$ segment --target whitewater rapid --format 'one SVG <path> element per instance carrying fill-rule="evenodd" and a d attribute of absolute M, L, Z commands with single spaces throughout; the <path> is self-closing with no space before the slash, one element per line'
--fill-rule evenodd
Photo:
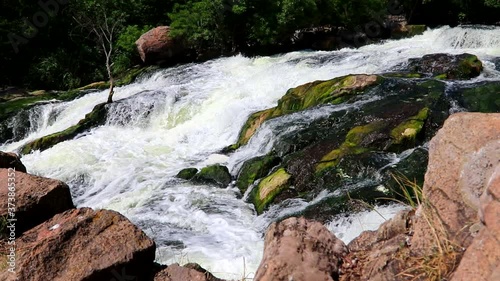
<path fill-rule="evenodd" d="M 236 188 L 223 189 L 204 185 L 195 185 L 175 179 L 176 172 L 187 167 L 201 168 L 209 164 L 220 163 L 227 165 L 235 175 L 242 162 L 250 158 L 267 153 L 278 135 L 279 119 L 264 124 L 248 144 L 229 156 L 217 154 L 225 147 L 235 142 L 240 129 L 251 113 L 274 106 L 288 89 L 315 80 L 325 80 L 349 74 L 386 72 L 410 58 L 438 52 L 456 54 L 467 52 L 477 55 L 484 63 L 485 70 L 481 76 L 473 80 L 499 79 L 500 74 L 492 60 L 500 55 L 500 28 L 480 27 L 442 27 L 409 39 L 385 42 L 360 48 L 326 52 L 303 51 L 268 57 L 249 58 L 238 56 L 160 70 L 144 77 L 132 84 L 115 89 L 115 101 L 106 124 L 72 140 L 61 143 L 43 152 L 35 152 L 22 158 L 29 172 L 64 181 L 70 185 L 75 204 L 79 207 L 105 208 L 121 212 L 145 231 L 158 244 L 157 261 L 165 264 L 196 262 L 220 277 L 239 279 L 252 276 L 260 261 L 263 249 L 263 232 L 270 223 L 278 218 L 305 208 L 331 194 L 324 192 L 311 202 L 294 199 L 279 208 L 275 206 L 261 216 L 256 216 L 253 206 L 243 201 Z M 31 140 L 66 129 L 80 120 L 98 104 L 106 101 L 107 91 L 98 91 L 68 102 L 44 104 L 31 109 L 31 131 L 24 139 L 0 146 L 1 151 L 15 151 Z M 364 230 L 377 228 L 379 224 L 399 210 L 402 206 L 381 207 L 382 219 L 376 212 L 333 218 L 329 228 L 347 242 Z M 295 126 L 300 126 L 339 108 L 329 107 L 295 114 L 286 118 L 293 118 Z M 376 222 L 370 225 L 362 220 Z"/>

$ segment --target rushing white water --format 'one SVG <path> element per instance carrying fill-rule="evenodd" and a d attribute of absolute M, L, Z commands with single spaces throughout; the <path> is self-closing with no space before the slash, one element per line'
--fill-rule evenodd
<path fill-rule="evenodd" d="M 235 141 L 242 125 L 251 113 L 274 106 L 287 89 L 315 80 L 328 79 L 352 73 L 378 73 L 387 71 L 410 58 L 432 53 L 474 53 L 486 64 L 484 74 L 475 80 L 498 79 L 499 75 L 490 59 L 500 55 L 500 28 L 459 27 L 455 28 L 443 27 L 413 38 L 367 46 L 357 49 L 347 49 L 331 52 L 296 52 L 270 57 L 247 58 L 238 56 L 162 70 L 133 84 L 117 88 L 107 124 L 73 140 L 61 143 L 43 152 L 35 152 L 22 158 L 30 172 L 65 181 L 70 185 L 76 205 L 117 210 L 125 215 L 156 240 L 158 247 L 157 258 L 160 263 L 185 262 L 197 262 L 218 276 L 237 279 L 253 275 L 260 261 L 263 247 L 262 233 L 269 223 L 288 212 L 300 210 L 328 195 L 325 191 L 312 202 L 291 199 L 284 208 L 274 208 L 260 216 L 256 216 L 252 206 L 238 198 L 236 189 L 190 184 L 173 178 L 178 171 L 187 167 L 202 167 L 210 163 L 226 163 L 235 174 L 243 160 L 267 153 L 278 132 L 274 123 L 287 121 L 277 119 L 264 125 L 249 143 L 228 158 L 215 153 Z M 97 104 L 106 101 L 106 91 L 88 94 L 71 102 L 45 104 L 35 108 L 37 119 L 32 131 L 24 140 L 0 146 L 1 151 L 14 151 L 29 141 L 67 128 L 75 124 Z M 287 117 L 297 126 L 341 108 L 332 106 Z M 359 228 L 346 228 L 353 219 L 337 222 L 333 229 L 347 241 L 359 233 Z M 378 214 L 369 213 L 362 215 L 372 221 Z M 376 227 L 382 221 L 377 221 L 371 228 Z"/>

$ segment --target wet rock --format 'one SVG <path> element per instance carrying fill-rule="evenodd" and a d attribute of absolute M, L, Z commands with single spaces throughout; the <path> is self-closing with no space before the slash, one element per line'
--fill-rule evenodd
<path fill-rule="evenodd" d="M 247 188 L 255 182 L 256 180 L 266 176 L 272 168 L 280 163 L 280 158 L 275 156 L 271 154 L 266 156 L 258 157 L 246 161 L 242 167 L 237 179 L 236 185 L 240 190 L 242 194 L 246 192 Z"/>
<path fill-rule="evenodd" d="M 98 281 L 107 280 L 151 280 L 153 263 L 155 256 L 155 243 L 140 230 L 124 217 L 117 212 L 105 210 L 95 211 L 88 208 L 81 208 L 67 211 L 26 232 L 15 241 L 18 251 L 16 273 L 18 280 L 44 281 L 49 280 L 59 281 L 74 280 Z M 9 272 L 3 271 L 0 275 L 0 280 L 7 280 Z"/>
<path fill-rule="evenodd" d="M 372 75 L 350 75 L 326 81 L 317 81 L 310 83 L 288 90 L 286 94 L 279 100 L 276 107 L 255 113 L 250 116 L 240 133 L 237 146 L 245 145 L 251 137 L 264 121 L 284 115 L 303 110 L 322 104 L 339 104 L 345 102 L 358 93 L 368 88 L 378 84 L 383 80 L 380 76 Z"/>
<path fill-rule="evenodd" d="M 444 94 L 445 86 L 443 82 L 433 79 L 414 79 L 386 77 L 363 90 L 357 92 L 339 105 L 320 105 L 313 110 L 333 110 L 326 116 L 310 121 L 300 121 L 300 126 L 285 117 L 275 121 L 272 128 L 279 135 L 271 151 L 281 159 L 278 169 L 283 168 L 290 177 L 284 186 L 273 189 L 272 197 L 264 205 L 277 204 L 290 198 L 300 198 L 308 201 L 314 199 L 321 191 L 335 192 L 338 188 L 350 186 L 349 193 L 357 198 L 370 202 L 376 197 L 389 197 L 394 195 L 382 192 L 379 187 L 386 189 L 391 187 L 387 183 L 394 185 L 390 172 L 403 172 L 411 178 L 423 179 L 427 160 L 426 154 L 408 159 L 413 167 L 398 166 L 394 160 L 396 156 L 404 162 L 405 154 L 412 154 L 411 149 L 422 145 L 431 139 L 449 114 L 450 105 Z M 349 198 L 343 192 L 334 198 L 318 202 L 318 209 L 313 206 L 300 215 L 321 213 L 321 217 L 328 217 L 345 208 L 343 202 Z M 259 213 L 266 208 L 253 199 L 260 198 L 255 190 L 249 195 Z M 262 112 L 275 112 L 276 107 Z M 298 129 L 287 130 L 292 126 Z M 394 171 L 400 167 L 403 171 Z M 292 89 L 287 94 L 296 91 Z"/>
<path fill-rule="evenodd" d="M 266 232 L 264 253 L 262 261 L 258 269 L 254 280 L 258 281 L 283 280 L 305 281 L 312 280 L 338 280 L 340 266 L 342 258 L 347 252 L 347 248 L 343 242 L 335 237 L 328 229 L 318 222 L 309 221 L 303 218 L 290 218 L 281 222 L 272 224 Z"/>
<path fill-rule="evenodd" d="M 0 180 L 2 188 L 0 188 L 0 200 L 5 203 L 10 202 L 14 204 L 16 208 L 15 216 L 16 220 L 16 234 L 18 235 L 31 228 L 49 219 L 55 215 L 70 209 L 74 208 L 69 188 L 66 184 L 60 181 L 36 176 L 20 172 L 11 173 L 6 169 L 0 169 Z M 10 178 L 15 178 L 15 201 L 9 201 L 9 192 L 14 191 L 7 188 L 9 182 L 11 184 Z M 9 214 L 7 207 L 0 209 L 0 217 L 12 218 Z"/>
<path fill-rule="evenodd" d="M 486 81 L 488 82 L 475 83 L 472 85 L 468 85 L 464 87 L 457 90 L 457 91 L 451 94 L 458 99 L 459 105 L 464 108 L 468 111 L 474 112 L 491 113 L 500 113 L 500 82 L 496 81 Z"/>
<path fill-rule="evenodd" d="M 495 169 L 500 163 L 500 114 L 463 113 L 459 113 L 451 116 L 445 123 L 443 127 L 432 140 L 429 147 L 429 161 L 428 170 L 425 176 L 424 195 L 429 204 L 419 208 L 415 224 L 415 233 L 412 240 L 412 252 L 419 254 L 431 253 L 435 242 L 433 237 L 428 236 L 432 231 L 430 224 L 447 235 L 442 239 L 448 239 L 458 247 L 468 247 L 472 240 L 470 227 L 478 222 L 479 197 L 483 194 L 488 180 Z M 422 216 L 430 211 L 438 215 Z"/>
<path fill-rule="evenodd" d="M 256 209 L 258 214 L 261 214 L 264 210 L 274 199 L 277 195 L 285 189 L 289 187 L 291 182 L 291 175 L 283 168 L 281 168 L 276 171 L 267 177 L 261 180 L 257 187 L 253 190 L 250 196 L 250 199 L 253 203 Z"/>
<path fill-rule="evenodd" d="M 140 56 L 143 62 L 147 64 L 164 63 L 168 61 L 174 62 L 179 60 L 178 56 L 182 56 L 186 49 L 184 45 L 180 40 L 171 38 L 170 35 L 170 26 L 160 26 L 150 30 L 141 36 L 135 43 Z"/>
<path fill-rule="evenodd" d="M 14 153 L 9 153 L 1 152 L 0 150 L 0 169 L 5 168 L 13 168 L 17 171 L 26 173 L 26 168 L 19 158 L 19 156 Z"/>
<path fill-rule="evenodd" d="M 416 58 L 410 59 L 407 68 L 408 71 L 413 72 L 420 72 L 429 74 L 433 77 L 440 79 L 448 79 L 467 80 L 479 76 L 483 68 L 482 63 L 475 55 L 465 53 L 460 55 L 440 54 L 432 54 L 426 55 L 421 58 Z"/>
<path fill-rule="evenodd" d="M 198 172 L 198 169 L 194 168 L 187 168 L 180 171 L 179 172 L 176 176 L 178 178 L 188 180 L 192 179 Z"/>
<path fill-rule="evenodd" d="M 222 188 L 227 187 L 231 182 L 232 178 L 227 167 L 218 164 L 216 165 L 212 165 L 204 168 L 199 171 L 192 179 L 194 182 L 203 183 L 213 184 L 217 185 Z"/>
<path fill-rule="evenodd" d="M 197 264 L 191 264 L 193 263 L 182 266 L 177 265 L 179 264 L 174 264 L 170 265 L 166 268 L 156 274 L 154 278 L 154 281 L 207 281 L 224 281 L 217 278 Z"/>
<path fill-rule="evenodd" d="M 81 120 L 75 125 L 63 131 L 52 134 L 35 140 L 25 145 L 21 148 L 21 154 L 28 154 L 34 151 L 38 150 L 42 151 L 50 148 L 58 143 L 73 139 L 75 137 L 80 134 L 105 123 L 107 115 L 107 108 L 106 103 L 102 103 L 95 106 L 93 110 L 85 116 L 85 118 Z"/>
<path fill-rule="evenodd" d="M 399 25 L 391 30 L 391 39 L 398 39 L 407 38 L 422 34 L 426 31 L 427 27 L 428 26 L 422 25 L 409 25 L 403 24 L 405 25 Z"/>

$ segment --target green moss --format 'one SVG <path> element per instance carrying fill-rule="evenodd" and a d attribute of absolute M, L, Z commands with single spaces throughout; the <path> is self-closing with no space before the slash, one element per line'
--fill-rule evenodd
<path fill-rule="evenodd" d="M 426 31 L 427 27 L 426 25 L 407 25 L 408 33 L 408 37 L 412 37 L 414 36 L 423 34 Z"/>
<path fill-rule="evenodd" d="M 175 176 L 178 178 L 188 180 L 192 179 L 198 172 L 198 169 L 194 168 L 187 168 L 182 170 Z"/>
<path fill-rule="evenodd" d="M 279 169 L 267 177 L 262 180 L 257 187 L 253 190 L 251 195 L 251 199 L 255 207 L 258 214 L 261 214 L 264 210 L 274 199 L 279 193 L 290 186 L 291 177 L 290 173 L 289 175 L 283 167 Z"/>
<path fill-rule="evenodd" d="M 214 165 L 208 166 L 204 168 L 192 178 L 193 181 L 201 183 L 215 184 L 221 187 L 226 187 L 230 184 L 232 179 L 227 167 L 218 164 Z"/>
<path fill-rule="evenodd" d="M 411 117 L 400 124 L 391 131 L 391 137 L 393 140 L 393 144 L 399 145 L 406 141 L 413 142 L 415 141 L 416 137 L 420 132 L 423 128 L 425 121 L 428 117 L 429 113 L 429 108 L 426 107 L 419 111 L 419 113 L 415 116 Z"/>
<path fill-rule="evenodd" d="M 258 179 L 263 177 L 267 175 L 270 170 L 275 166 L 279 164 L 281 158 L 272 155 L 257 157 L 250 160 L 246 161 L 242 167 L 235 185 L 240 189 L 241 193 L 245 193 L 248 187 L 252 184 Z"/>
<path fill-rule="evenodd" d="M 440 80 L 444 80 L 448 79 L 448 75 L 445 73 L 446 74 L 441 74 L 434 77 L 436 79 Z"/>
<path fill-rule="evenodd" d="M 360 154 L 365 153 L 371 150 L 369 147 L 365 147 L 368 143 L 365 142 L 365 138 L 366 138 L 373 133 L 380 130 L 386 126 L 381 122 L 375 122 L 362 126 L 357 126 L 350 130 L 346 136 L 344 143 L 338 148 L 331 151 L 322 158 L 316 167 L 316 173 L 319 174 L 338 165 L 339 162 L 344 156 L 354 154 Z"/>
<path fill-rule="evenodd" d="M 87 114 L 84 119 L 80 120 L 77 124 L 63 131 L 52 134 L 35 140 L 27 144 L 21 148 L 21 154 L 28 154 L 33 151 L 38 150 L 42 151 L 47 149 L 61 142 L 66 141 L 72 139 L 79 134 L 84 132 L 92 128 L 103 124 L 106 120 L 107 114 L 107 110 L 104 103 L 103 104 L 99 104 L 94 107 L 93 111 Z"/>

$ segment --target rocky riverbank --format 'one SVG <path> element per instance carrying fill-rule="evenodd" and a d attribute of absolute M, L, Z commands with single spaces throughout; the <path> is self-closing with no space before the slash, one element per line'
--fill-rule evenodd
<path fill-rule="evenodd" d="M 365 232 L 346 246 L 320 223 L 301 218 L 291 218 L 271 225 L 266 234 L 264 257 L 254 280 L 385 280 L 498 280 L 500 255 L 498 211 L 500 207 L 500 114 L 461 113 L 451 116 L 430 143 L 429 164 L 420 204 L 401 213 L 385 223 L 376 231 Z M 0 175 L 2 186 L 7 185 L 7 168 L 18 168 L 15 174 L 16 192 L 16 273 L 7 272 L 7 238 L 10 234 L 4 220 L 2 231 L 2 280 L 78 280 L 121 280 L 117 278 L 128 280 L 219 280 L 195 264 L 163 266 L 155 263 L 155 243 L 122 215 L 113 211 L 84 208 L 75 209 L 67 185 L 56 180 L 42 178 L 19 171 L 22 164 L 14 155 L 2 153 Z M 2 188 L 0 199 L 7 203 L 7 192 Z M 2 217 L 9 216 L 4 207 Z"/>

